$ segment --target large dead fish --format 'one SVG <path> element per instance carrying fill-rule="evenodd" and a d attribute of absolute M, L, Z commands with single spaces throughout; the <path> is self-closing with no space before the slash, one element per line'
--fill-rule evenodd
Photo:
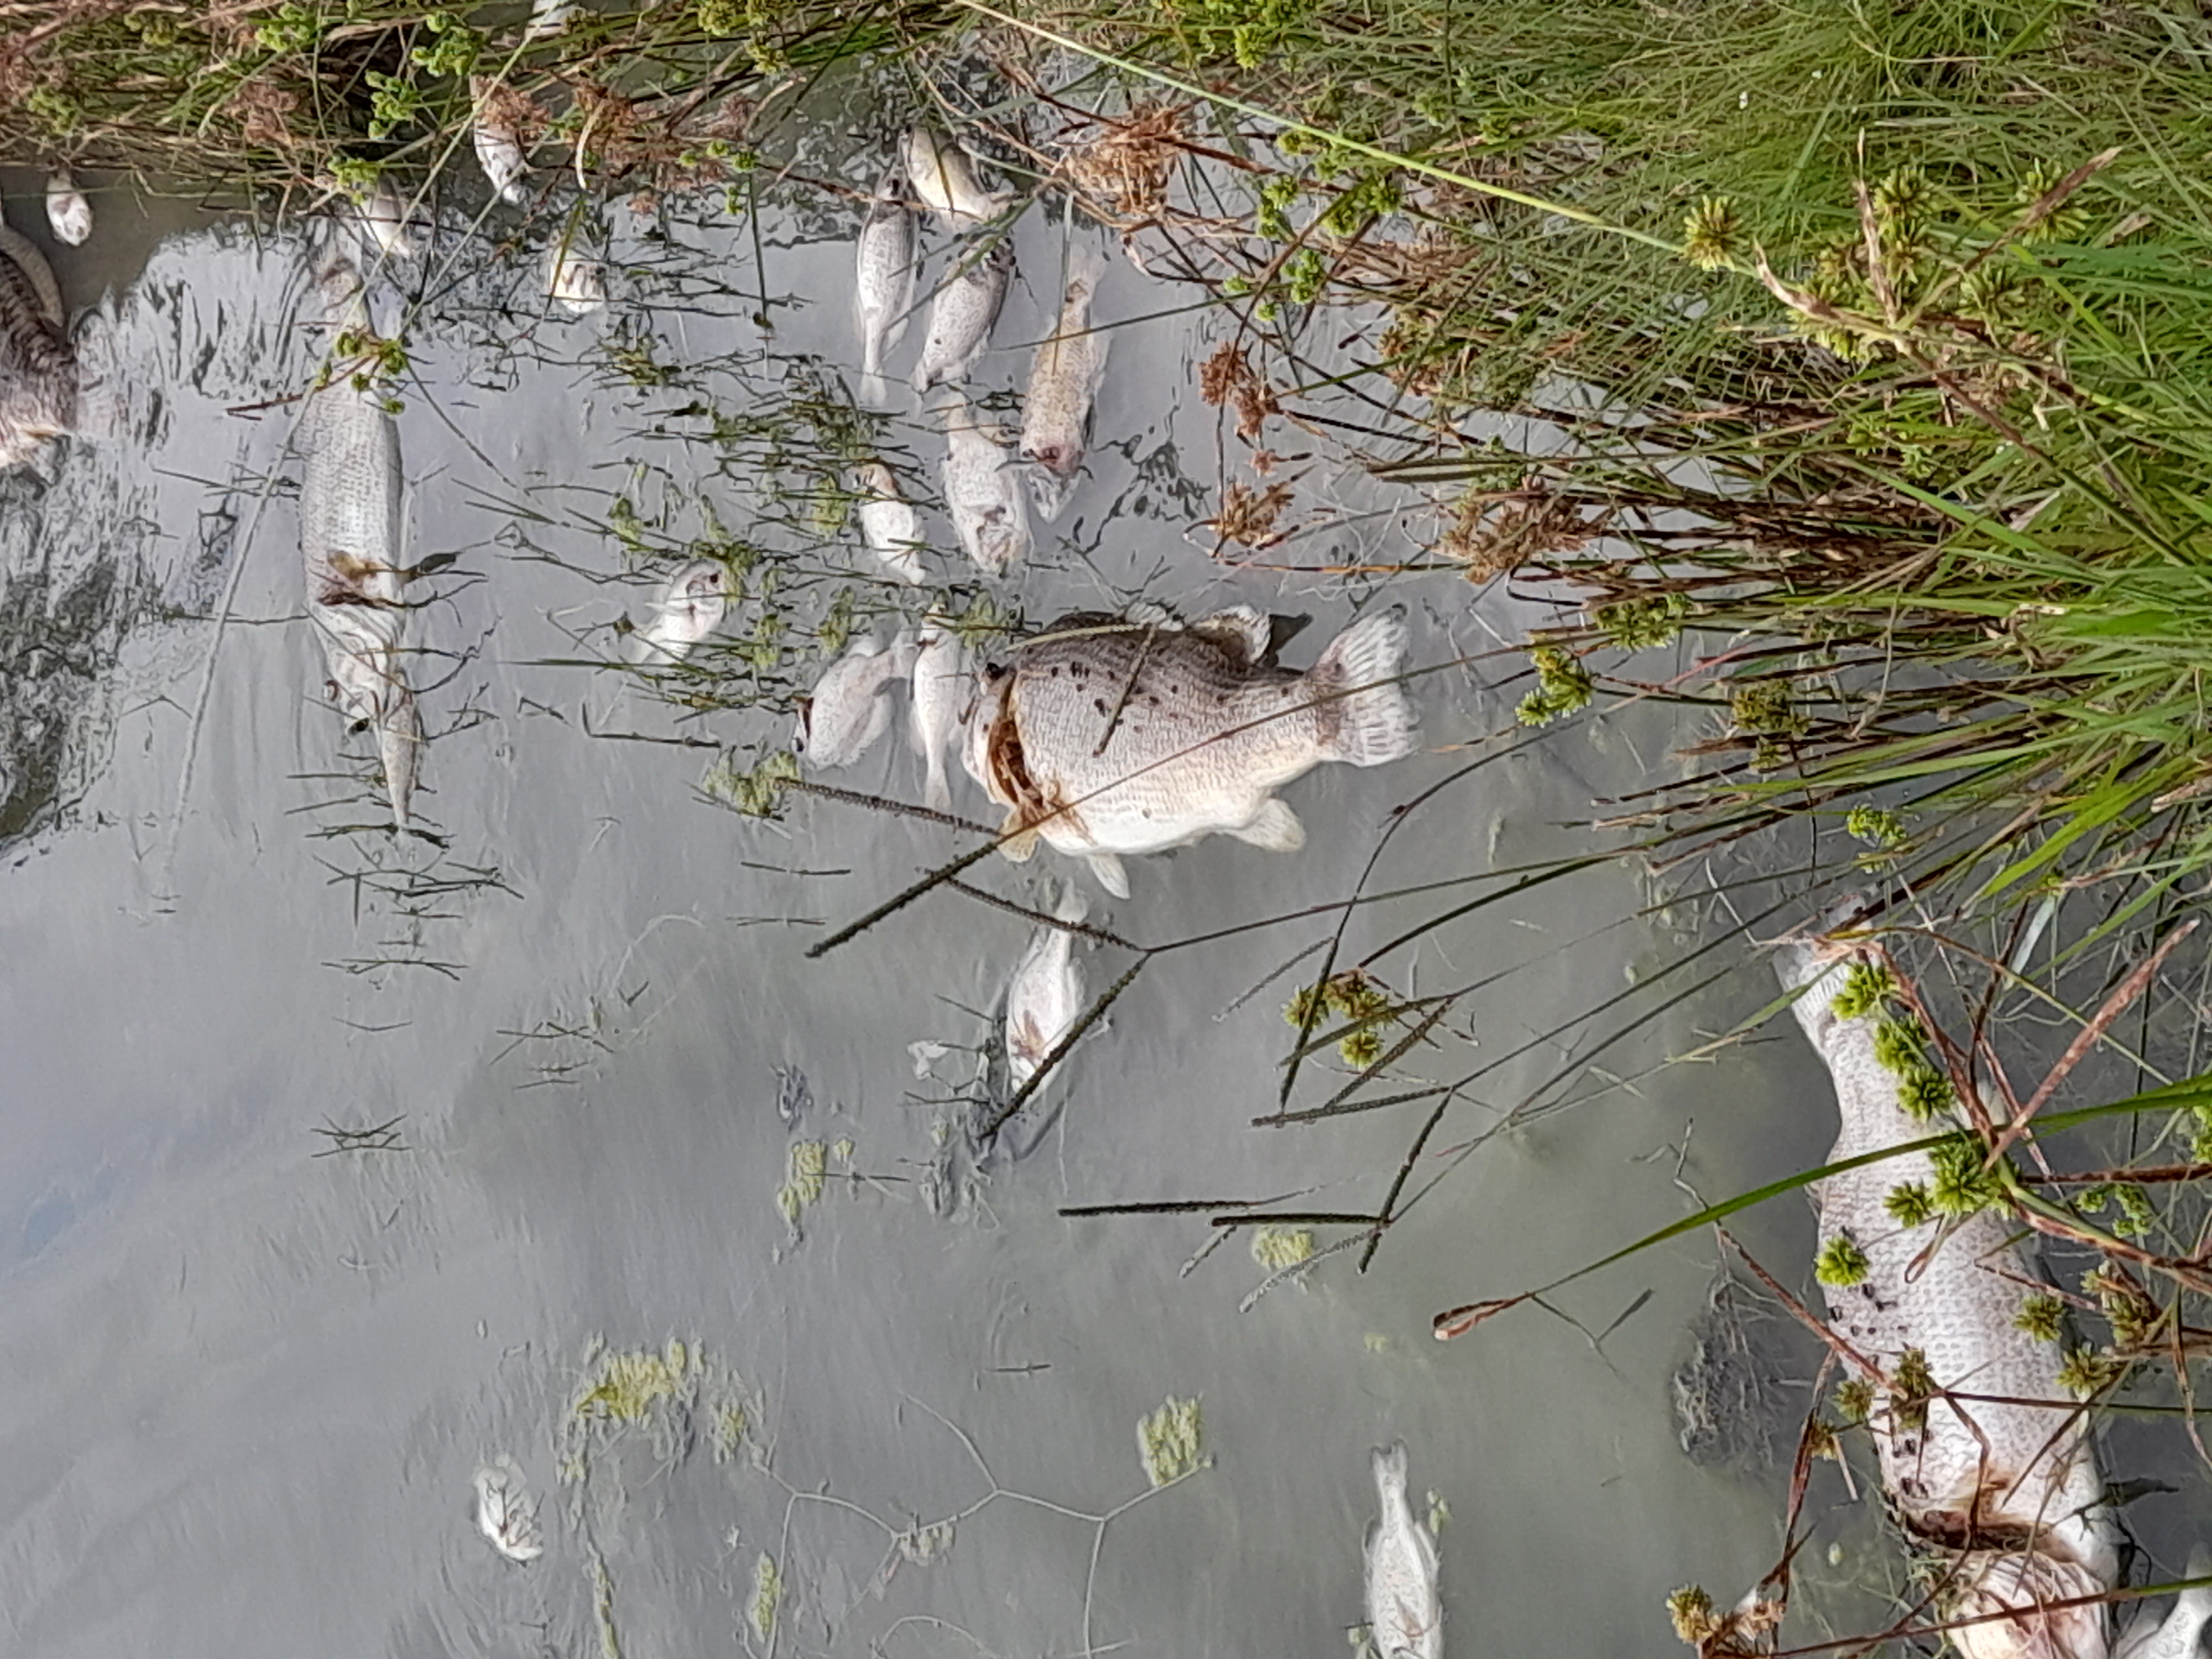
<path fill-rule="evenodd" d="M 977 566 L 991 574 L 1001 575 L 1027 556 L 1030 546 L 1030 526 L 1015 474 L 1012 434 L 955 395 L 944 407 L 947 447 L 941 474 L 946 507 L 963 550 Z"/>
<path fill-rule="evenodd" d="M 1076 1023 L 1085 1006 L 1084 975 L 1073 957 L 1073 934 L 1063 928 L 1040 926 L 1031 938 L 1011 981 L 1005 1012 L 1004 1037 L 1011 1080 L 1017 1088 L 1027 1084 Z M 1087 915 L 1087 904 L 1073 881 L 1067 883 L 1053 913 L 1062 922 L 1080 923 Z"/>
<path fill-rule="evenodd" d="M 1220 832 L 1274 851 L 1302 846 L 1304 826 L 1273 792 L 1325 761 L 1372 767 L 1404 757 L 1414 747 L 1414 713 L 1397 678 L 1407 637 L 1401 608 L 1370 614 L 1336 637 L 1310 671 L 1295 673 L 1271 663 L 1268 618 L 1243 606 L 1183 626 L 1086 613 L 1066 617 L 985 672 L 963 759 L 969 771 L 1008 812 L 1001 850 L 1017 862 L 1029 858 L 1040 837 L 1063 853 L 1088 858 L 1103 886 L 1120 897 L 1129 890 L 1118 856 L 1163 850 Z"/>
<path fill-rule="evenodd" d="M 908 130 L 901 150 L 908 179 L 923 207 L 956 228 L 979 224 L 997 216 L 1014 199 L 1012 191 L 985 191 L 977 181 L 974 158 L 958 140 L 942 136 L 924 124 Z"/>
<path fill-rule="evenodd" d="M 1048 521 L 1063 510 L 1086 454 L 1097 393 L 1103 380 L 1109 343 L 1107 333 L 1091 328 L 1090 312 L 1104 261 L 1096 249 L 1083 242 L 1071 245 L 1063 298 L 1054 333 L 1037 347 L 1024 399 L 1019 454 L 1041 470 L 1031 476 L 1032 495 Z"/>
<path fill-rule="evenodd" d="M 56 440 L 75 431 L 78 420 L 79 368 L 76 350 L 65 330 L 65 317 L 58 285 L 45 255 L 28 239 L 0 222 L 0 471 L 17 464 L 42 469 Z"/>
<path fill-rule="evenodd" d="M 1439 1560 L 1432 1536 L 1413 1516 L 1407 1495 L 1407 1452 L 1403 1442 L 1371 1452 L 1371 1467 L 1377 1493 L 1379 1517 L 1368 1532 L 1365 1544 L 1366 1607 L 1375 1649 L 1382 1659 L 1441 1659 L 1443 1611 L 1438 1588 Z"/>
<path fill-rule="evenodd" d="M 964 644 L 939 607 L 933 609 L 917 635 L 908 724 L 913 745 L 924 759 L 926 769 L 925 804 L 933 811 L 945 811 L 951 806 L 945 756 L 972 689 Z"/>
<path fill-rule="evenodd" d="M 910 384 L 918 394 L 937 385 L 963 383 L 988 344 L 989 335 L 1001 310 L 1015 266 L 1012 242 L 1002 238 L 985 253 L 969 248 L 933 295 L 925 339 Z"/>
<path fill-rule="evenodd" d="M 323 643 L 337 700 L 349 720 L 374 727 L 395 824 L 405 829 L 424 740 L 418 709 L 404 673 L 408 612 L 404 602 L 400 518 L 401 463 L 397 427 L 374 385 L 360 389 L 341 371 L 327 387 L 309 393 L 295 441 L 303 462 L 298 512 L 310 615 Z M 371 331 L 360 276 L 350 264 L 335 259 L 319 277 L 335 335 Z"/>
<path fill-rule="evenodd" d="M 915 216 L 899 196 L 892 178 L 883 179 L 865 217 L 856 242 L 855 308 L 862 342 L 862 398 L 871 404 L 887 401 L 889 387 L 882 371 L 883 360 L 903 338 L 914 301 L 918 235 Z"/>
<path fill-rule="evenodd" d="M 2108 1638 L 2102 1606 L 2050 1607 L 2050 1603 L 2101 1595 L 2118 1581 L 2117 1533 L 2083 1409 L 2062 1382 L 2059 1344 L 2038 1339 L 2015 1322 L 2025 1300 L 2044 1282 L 2036 1253 L 2005 1213 L 1991 1208 L 1960 1221 L 1901 1225 L 1885 1205 L 1901 1183 L 1935 1184 L 1927 1153 L 1912 1152 L 1826 1176 L 1813 1190 L 1823 1249 L 1844 1238 L 1866 1259 L 1865 1276 L 1849 1286 L 1823 1286 L 1833 1334 L 1891 1378 L 1907 1349 L 1923 1353 L 1936 1386 L 1976 1395 L 1903 1403 L 1889 1388 L 1878 1388 L 1869 1425 L 1891 1509 L 1909 1534 L 1954 1563 L 1954 1619 L 1976 1620 L 1949 1632 L 1966 1659 L 2105 1659 Z M 1784 988 L 1798 991 L 1796 1017 L 1832 1078 L 1841 1120 L 1831 1163 L 1925 1139 L 1930 1127 L 1903 1109 L 1897 1077 L 1877 1059 L 1878 1012 L 1842 1019 L 1832 1006 L 1852 953 L 1826 943 L 1795 941 L 1782 947 L 1776 963 Z"/>

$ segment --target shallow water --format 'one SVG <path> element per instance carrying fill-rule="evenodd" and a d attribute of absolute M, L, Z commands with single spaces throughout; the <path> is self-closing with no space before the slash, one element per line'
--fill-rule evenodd
<path fill-rule="evenodd" d="M 1406 1438 L 1414 1485 L 1449 1505 L 1441 1544 L 1455 1650 L 1671 1653 L 1662 1596 L 1692 1577 L 1733 1598 L 1774 1555 L 1781 1475 L 1692 1465 L 1680 1452 L 1668 1383 L 1714 1265 L 1703 1237 L 1652 1252 L 1554 1298 L 1586 1330 L 1528 1308 L 1446 1347 L 1428 1336 L 1436 1310 L 1538 1283 L 1685 1212 L 1685 1182 L 1711 1199 L 1816 1160 L 1833 1130 L 1810 1057 L 1786 1042 L 1651 1073 L 1771 998 L 1757 968 L 1577 1066 L 1605 1026 L 1546 1040 L 1483 1079 L 1431 1141 L 1420 1176 L 1449 1169 L 1359 1276 L 1342 1254 L 1238 1311 L 1266 1274 L 1238 1239 L 1182 1273 L 1211 1237 L 1206 1213 L 1064 1220 L 1061 1204 L 1285 1194 L 1291 1209 L 1364 1210 L 1380 1202 L 1425 1106 L 1269 1131 L 1293 975 L 1231 1005 L 1329 925 L 1311 916 L 1156 959 L 1066 1065 L 1028 1156 L 974 1170 L 939 1144 L 1029 925 L 942 890 L 817 962 L 804 949 L 972 842 L 937 827 L 802 797 L 774 825 L 736 817 L 697 791 L 720 744 L 743 767 L 788 738 L 784 712 L 679 714 L 614 669 L 617 615 L 643 620 L 656 573 L 604 527 L 614 494 L 687 538 L 707 489 L 732 530 L 788 549 L 796 613 L 854 572 L 864 603 L 921 600 L 878 584 L 855 540 L 831 552 L 742 513 L 750 456 L 722 471 L 687 402 L 755 410 L 813 356 L 851 373 L 848 248 L 772 217 L 762 232 L 716 216 L 616 236 L 616 304 L 581 322 L 545 316 L 529 252 L 502 266 L 463 247 L 416 329 L 402 419 L 414 559 L 451 552 L 416 623 L 430 748 L 418 807 L 444 845 L 381 830 L 367 738 L 342 734 L 301 605 L 282 405 L 315 361 L 295 320 L 301 242 L 222 226 L 173 230 L 138 270 L 127 231 L 60 263 L 79 305 L 110 283 L 131 404 L 117 440 L 76 448 L 45 494 L 10 485 L 0 516 L 9 582 L 110 569 L 58 799 L 2 872 L 0 1089 L 0 1606 L 23 1653 L 449 1654 L 974 1653 L 1337 1651 L 1359 1608 L 1370 1444 Z M 1090 478 L 1000 597 L 1033 619 L 1142 594 L 1193 613 L 1236 601 L 1316 617 L 1285 655 L 1304 665 L 1352 612 L 1340 583 L 1209 562 L 1218 420 L 1187 388 L 1223 325 L 1116 263 L 1101 309 L 1118 327 Z M 1311 842 L 1286 859 L 1221 840 L 1133 865 L 1130 901 L 1093 900 L 1093 920 L 1158 944 L 1343 898 L 1389 817 L 1511 722 L 1507 659 L 1420 680 L 1425 752 L 1380 773 L 1326 768 L 1289 789 Z M 1616 862 L 1486 908 L 1384 964 L 1401 991 L 1488 980 L 1407 1073 L 1449 1079 L 1553 1029 L 1679 955 L 1693 917 L 1624 921 L 1652 892 Z M 1589 800 L 1671 766 L 1660 718 L 1637 711 L 1561 731 L 1485 769 L 1409 820 L 1370 883 L 1384 890 L 1589 849 Z M 752 1446 L 718 1464 L 702 1419 L 685 1445 L 622 1436 L 564 1487 L 556 1452 L 592 1343 L 660 1352 L 672 1338 L 744 1379 Z M 1290 545 L 1303 564 L 1404 550 L 1427 520 L 1312 453 L 1300 494 L 1347 517 Z M 1528 616 L 1442 577 L 1402 584 L 1424 665 L 1515 638 Z M 547 1553 L 526 1567 L 498 1558 L 471 1523 L 473 1468 L 511 1451 L 543 1500 Z M 1200 1397 L 1210 1468 L 1146 1498 L 1135 1425 L 1166 1395 Z M 1055 296 L 1049 275 L 1018 283 L 981 380 L 1017 390 Z M 776 1206 L 793 1141 L 851 1140 L 795 1230 Z M 1746 1218 L 1741 1235 L 1802 1285 L 1810 1218 L 1788 1201 Z M 1889 1546 L 1863 1514 L 1816 1578 L 1893 1582 Z M 916 800 L 921 764 L 894 740 L 830 782 Z M 645 335 L 688 384 L 637 387 L 608 365 L 607 343 Z M 1031 905 L 1075 868 L 1049 856 L 969 875 Z M 1458 1151 L 1557 1073 L 1578 1107 Z M 1346 934 L 1357 955 L 1450 899 L 1364 911 Z M 904 401 L 890 434 L 933 484 L 938 439 Z M 746 1625 L 763 1552 L 785 1585 L 772 1640 Z M 395 1121 L 401 1147 L 344 1152 L 318 1132 Z M 1050 272 L 1056 231 L 1032 216 L 1019 232 L 1024 271 Z M 937 574 L 981 591 L 934 517 Z M 819 668 L 806 650 L 767 678 L 778 697 Z M 1094 994 L 1128 957 L 1079 949 Z M 957 1515 L 957 1526 L 902 1553 L 894 1534 Z M 811 295 L 755 325 L 756 294 Z M 1334 1088 L 1330 1056 L 1300 1086 L 1307 1105 Z M 955 810 L 994 816 L 963 777 Z M 918 1079 L 911 1043 L 947 1045 Z"/>

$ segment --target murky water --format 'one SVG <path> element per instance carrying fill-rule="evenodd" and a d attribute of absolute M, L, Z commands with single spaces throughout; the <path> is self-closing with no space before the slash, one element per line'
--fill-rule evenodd
<path fill-rule="evenodd" d="M 1061 1205 L 1282 1195 L 1290 1210 L 1365 1211 L 1381 1201 L 1427 1105 L 1270 1130 L 1293 975 L 1244 994 L 1334 922 L 1311 915 L 1156 958 L 1066 1065 L 1028 1155 L 971 1170 L 949 1129 L 1029 925 L 943 890 L 817 962 L 805 948 L 973 842 L 933 825 L 805 798 L 766 824 L 703 797 L 702 776 L 785 744 L 787 698 L 819 669 L 803 633 L 846 585 L 860 615 L 927 600 L 881 582 L 856 542 L 809 540 L 803 501 L 764 520 L 763 445 L 729 425 L 852 372 L 848 247 L 788 218 L 723 219 L 616 225 L 616 304 L 580 322 L 544 314 L 534 260 L 454 247 L 414 329 L 401 396 L 413 558 L 457 556 L 420 589 L 426 839 L 384 830 L 368 738 L 343 733 L 302 608 L 285 434 L 316 349 L 298 325 L 300 240 L 199 226 L 144 244 L 111 202 L 102 241 L 58 264 L 79 305 L 111 283 L 118 355 L 135 373 L 120 434 L 0 504 L 10 630 L 35 611 L 59 630 L 43 804 L 4 820 L 0 1194 L 0 1607 L 22 1653 L 713 1654 L 1334 1653 L 1358 1620 L 1370 1444 L 1407 1439 L 1415 1493 L 1435 1492 L 1456 1651 L 1668 1653 L 1661 1597 L 1684 1579 L 1747 1586 L 1774 1554 L 1781 1476 L 1686 1459 L 1668 1380 L 1707 1297 L 1713 1246 L 1695 1237 L 1559 1293 L 1560 1320 L 1531 1308 L 1448 1347 L 1428 1335 L 1438 1309 L 1536 1284 L 1716 1197 L 1817 1159 L 1833 1130 L 1808 1055 L 1772 1042 L 1706 1066 L 1652 1069 L 1769 999 L 1758 972 L 1693 999 L 1581 1067 L 1592 1031 L 1544 1035 L 1678 955 L 1688 933 L 1627 918 L 1652 896 L 1626 863 L 1512 896 L 1377 964 L 1401 994 L 1487 981 L 1401 1069 L 1447 1079 L 1499 1057 L 1427 1144 L 1415 1184 L 1445 1173 L 1359 1276 L 1343 1253 L 1239 1310 L 1267 1273 L 1239 1239 L 1209 1255 L 1206 1213 L 1063 1219 Z M 1189 388 L 1222 324 L 1117 263 L 1101 307 L 1117 331 L 1090 478 L 1009 584 L 981 583 L 933 516 L 934 582 L 1042 618 L 1144 595 L 1194 613 L 1237 601 L 1316 618 L 1286 655 L 1309 663 L 1364 593 L 1206 557 L 1220 425 Z M 1441 576 L 1405 584 L 1420 665 L 1479 659 L 1418 683 L 1427 751 L 1380 773 L 1328 768 L 1290 788 L 1311 842 L 1289 858 L 1221 841 L 1131 865 L 1134 895 L 1093 917 L 1157 945 L 1344 898 L 1391 817 L 1511 723 L 1506 664 L 1478 658 L 1526 621 Z M 1381 892 L 1588 849 L 1589 799 L 1667 768 L 1668 728 L 1640 712 L 1523 746 L 1424 807 L 1390 842 L 1368 886 Z M 684 711 L 609 663 L 701 518 L 702 494 L 730 532 L 782 550 L 799 653 L 759 676 L 766 708 Z M 672 1338 L 700 1397 L 684 1437 L 665 1402 L 563 1485 L 560 1448 L 594 1347 L 663 1354 Z M 1321 568 L 1404 550 L 1427 520 L 1286 429 L 1303 511 L 1335 513 L 1277 562 Z M 1055 300 L 1056 229 L 1032 215 L 984 386 L 1017 389 Z M 508 1451 L 543 1500 L 547 1551 L 528 1566 L 501 1560 L 472 1524 L 471 1471 Z M 1149 1497 L 1135 1428 L 1168 1395 L 1200 1397 L 1210 1468 Z M 1363 910 L 1346 935 L 1355 957 L 1479 887 Z M 1813 1230 L 1790 1203 L 1746 1218 L 1743 1237 L 1799 1276 Z M 892 741 L 831 782 L 918 800 L 921 763 Z M 830 1180 L 793 1226 L 777 1206 L 796 1142 L 827 1143 Z M 1888 1545 L 1866 1520 L 1814 1577 L 1893 1582 Z M 933 483 L 939 438 L 904 398 L 888 430 L 910 477 Z M 1074 867 L 1049 856 L 969 875 L 1031 905 Z M 1555 1075 L 1576 1109 L 1466 1147 Z M 782 1583 L 771 1634 L 750 1622 L 763 1554 Z M 716 1459 L 716 1411 L 742 1398 L 747 1443 Z M 347 1149 L 325 1131 L 390 1126 L 386 1149 Z M 1130 958 L 1081 949 L 1094 993 Z M 1342 1069 L 1325 1056 L 1298 1095 L 1318 1104 Z M 955 810 L 994 817 L 963 777 Z"/>

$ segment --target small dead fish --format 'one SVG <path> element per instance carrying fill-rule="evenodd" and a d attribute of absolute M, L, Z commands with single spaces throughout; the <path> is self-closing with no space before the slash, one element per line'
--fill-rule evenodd
<path fill-rule="evenodd" d="M 917 125 L 907 132 L 902 148 L 907 178 L 924 207 L 955 228 L 981 223 L 996 216 L 1013 201 L 1012 191 L 984 191 L 977 181 L 975 158 L 957 140 L 940 135 L 925 125 Z"/>
<path fill-rule="evenodd" d="M 1030 857 L 1039 836 L 1064 854 L 1087 858 L 1103 884 L 1118 897 L 1129 891 L 1119 855 L 1159 851 L 1220 832 L 1269 850 L 1292 851 L 1304 844 L 1304 826 L 1273 792 L 1325 761 L 1369 768 L 1402 757 L 1415 747 L 1413 708 L 1396 681 L 1407 640 L 1402 607 L 1372 612 L 1342 632 L 1304 674 L 1271 664 L 1269 619 L 1241 606 L 1184 626 L 1090 613 L 1066 616 L 984 673 L 963 757 L 966 769 L 1008 812 L 1000 851 L 1017 862 Z"/>
<path fill-rule="evenodd" d="M 914 300 L 918 233 L 916 217 L 896 192 L 894 182 L 888 175 L 882 182 L 863 222 L 856 244 L 855 309 L 862 344 L 862 398 L 871 404 L 887 401 L 889 388 L 882 372 L 883 358 L 903 339 Z"/>
<path fill-rule="evenodd" d="M 1092 422 L 1094 401 L 1103 376 L 1109 341 L 1106 333 L 1091 330 L 1090 310 L 1104 261 L 1089 245 L 1075 245 L 1071 251 L 1067 279 L 1055 333 L 1038 347 L 1024 398 L 1020 455 L 1044 471 L 1034 487 L 1039 507 L 1050 520 L 1063 508 L 1084 460 Z"/>
<path fill-rule="evenodd" d="M 896 476 L 880 460 L 865 463 L 854 471 L 854 489 L 857 500 L 856 513 L 866 544 L 890 573 L 908 584 L 920 585 L 927 580 L 921 553 L 922 544 L 918 514 L 899 492 Z"/>
<path fill-rule="evenodd" d="M 1366 1607 L 1375 1648 L 1382 1659 L 1441 1659 L 1443 1613 L 1438 1589 L 1439 1561 L 1433 1537 L 1412 1515 L 1407 1495 L 1407 1452 L 1403 1442 L 1371 1452 L 1371 1465 L 1381 1514 L 1365 1540 Z"/>
<path fill-rule="evenodd" d="M 2117 1650 L 2117 1659 L 2197 1659 L 2203 1631 L 2212 1616 L 2212 1589 L 2200 1585 L 2181 1591 L 2166 1620 L 2155 1622 L 2147 1604 L 2140 1609 Z M 2200 1542 L 2192 1552 L 2184 1577 L 2199 1578 L 2212 1575 L 2212 1552 Z"/>
<path fill-rule="evenodd" d="M 499 112 L 505 89 L 496 80 L 480 76 L 471 78 L 475 108 L 471 136 L 477 162 L 496 193 L 511 205 L 523 206 L 528 198 L 525 183 L 530 167 L 518 127 Z"/>
<path fill-rule="evenodd" d="M 502 1555 L 520 1564 L 537 1560 L 544 1553 L 544 1537 L 536 1517 L 536 1505 L 526 1495 L 521 1472 L 511 1456 L 502 1454 L 490 1463 L 478 1467 L 472 1480 L 477 1496 L 477 1520 L 480 1530 Z"/>
<path fill-rule="evenodd" d="M 856 762 L 888 729 L 891 710 L 882 695 L 892 680 L 906 673 L 911 659 L 908 647 L 898 642 L 889 651 L 872 635 L 863 635 L 821 675 L 810 696 L 800 700 L 799 729 L 794 746 L 813 769 L 838 769 Z"/>
<path fill-rule="evenodd" d="M 46 207 L 50 226 L 57 238 L 70 246 L 81 246 L 88 239 L 93 228 L 93 212 L 88 200 L 79 191 L 69 168 L 58 166 L 49 175 L 46 192 Z"/>
<path fill-rule="evenodd" d="M 550 299 L 560 304 L 574 316 L 581 317 L 602 309 L 607 301 L 605 266 L 566 237 L 556 239 L 549 247 L 547 267 L 547 293 Z"/>
<path fill-rule="evenodd" d="M 964 550 L 980 568 L 999 576 L 1027 555 L 1031 542 L 1028 520 L 1015 477 L 1010 434 L 995 424 L 987 425 L 963 398 L 955 398 L 945 407 L 947 450 L 941 472 L 947 509 Z"/>
<path fill-rule="evenodd" d="M 724 568 L 712 560 L 697 560 L 678 570 L 658 602 L 654 618 L 638 635 L 644 660 L 678 661 L 714 631 L 726 613 Z"/>
<path fill-rule="evenodd" d="M 1085 979 L 1072 954 L 1074 935 L 1064 929 L 1040 926 L 1030 941 L 1011 981 L 1005 1016 L 1005 1042 L 1011 1079 L 1016 1088 L 1025 1085 L 1079 1018 L 1085 1006 Z M 1066 884 L 1054 913 L 1063 922 L 1080 923 L 1087 915 L 1087 903 L 1072 879 Z"/>
<path fill-rule="evenodd" d="M 910 737 L 914 748 L 923 757 L 926 768 L 925 805 L 941 812 L 951 806 L 945 759 L 972 687 L 964 645 L 939 606 L 933 609 L 918 633 L 909 712 Z"/>
<path fill-rule="evenodd" d="M 428 228 L 411 212 L 410 204 L 389 176 L 380 175 L 368 191 L 353 196 L 362 228 L 374 248 L 385 258 L 410 261 L 421 256 L 428 243 Z"/>
<path fill-rule="evenodd" d="M 1016 264 L 1011 241 L 1003 239 L 978 258 L 971 248 L 935 292 L 931 307 L 927 334 L 910 384 L 918 394 L 937 385 L 962 383 L 988 345 L 988 337 L 1000 312 Z"/>

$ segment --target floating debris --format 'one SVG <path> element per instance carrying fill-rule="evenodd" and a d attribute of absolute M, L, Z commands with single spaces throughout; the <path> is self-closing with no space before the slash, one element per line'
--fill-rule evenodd
<path fill-rule="evenodd" d="M 1193 1473 L 1206 1462 L 1202 1449 L 1202 1428 L 1200 1398 L 1178 1399 L 1170 1395 L 1159 1408 L 1140 1419 L 1136 1431 L 1139 1453 L 1147 1478 L 1152 1487 L 1162 1486 Z"/>
<path fill-rule="evenodd" d="M 819 1201 L 824 1190 L 827 1170 L 825 1145 L 818 1140 L 794 1141 L 788 1152 L 787 1179 L 775 1195 L 776 1208 L 794 1228 L 803 1210 Z"/>
<path fill-rule="evenodd" d="M 472 143 L 479 164 L 496 194 L 512 206 L 525 206 L 529 197 L 525 184 L 529 169 L 525 143 L 525 121 L 536 118 L 534 124 L 542 123 L 543 113 L 532 100 L 492 77 L 472 76 L 470 82 L 474 106 Z"/>
<path fill-rule="evenodd" d="M 748 1608 L 748 1618 L 757 1639 L 764 1644 L 773 1641 L 783 1591 L 783 1583 L 779 1566 L 771 1556 L 763 1552 L 756 1560 L 754 1595 Z"/>
<path fill-rule="evenodd" d="M 779 1117 L 787 1127 L 793 1126 L 813 1103 L 811 1086 L 803 1072 L 794 1066 L 778 1066 L 775 1069 L 778 1083 L 776 1109 Z"/>
<path fill-rule="evenodd" d="M 1251 1232 L 1250 1252 L 1254 1262 L 1272 1272 L 1283 1272 L 1313 1259 L 1316 1252 L 1316 1237 L 1310 1229 L 1296 1229 L 1271 1224 L 1255 1228 Z"/>

